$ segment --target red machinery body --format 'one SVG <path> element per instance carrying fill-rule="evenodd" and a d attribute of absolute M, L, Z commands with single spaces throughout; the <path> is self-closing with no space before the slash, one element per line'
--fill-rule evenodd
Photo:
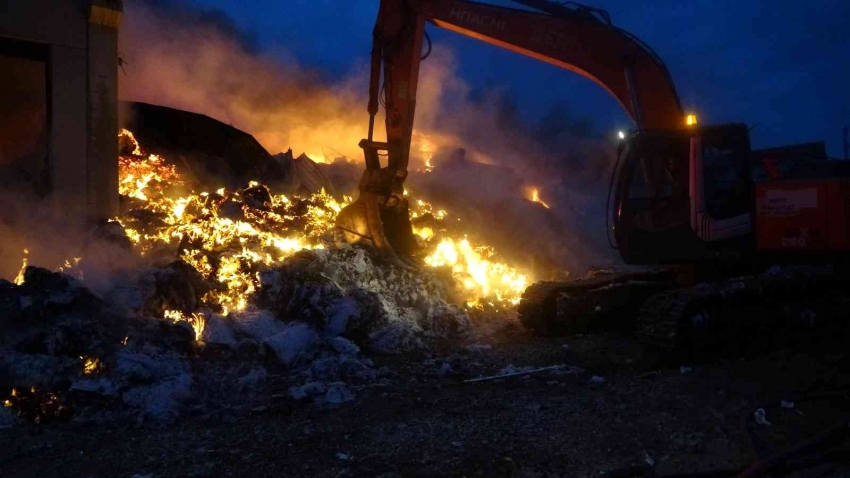
<path fill-rule="evenodd" d="M 806 251 L 817 252 L 850 250 L 850 234 L 847 229 L 850 224 L 850 180 L 837 178 L 818 180 L 790 180 L 755 184 L 755 216 L 757 249 L 767 251 Z"/>

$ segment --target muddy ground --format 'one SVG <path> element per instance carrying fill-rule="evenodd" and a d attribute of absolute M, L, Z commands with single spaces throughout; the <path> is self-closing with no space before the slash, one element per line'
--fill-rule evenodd
<path fill-rule="evenodd" d="M 756 457 L 786 447 L 843 417 L 850 404 L 840 392 L 831 398 L 795 402 L 794 408 L 781 408 L 778 400 L 791 400 L 813 391 L 847 389 L 850 380 L 845 373 L 847 361 L 840 348 L 809 346 L 783 350 L 759 358 L 720 361 L 686 368 L 643 348 L 628 337 L 600 334 L 557 339 L 533 337 L 513 323 L 498 331 L 489 342 L 493 349 L 470 353 L 454 343 L 437 346 L 431 358 L 421 354 L 376 359 L 376 365 L 387 365 L 396 373 L 391 385 L 358 390 L 356 402 L 327 410 L 288 398 L 283 388 L 277 394 L 273 377 L 266 406 L 243 405 L 219 414 L 186 418 L 168 428 L 79 426 L 72 424 L 17 427 L 0 431 L 0 477 L 70 477 L 301 476 L 334 477 L 450 476 L 587 477 L 630 466 L 654 463 L 657 474 L 742 468 Z M 567 364 L 573 373 L 544 373 L 466 384 L 463 380 L 493 374 L 510 364 L 519 367 Z M 770 425 L 755 425 L 752 419 L 755 409 L 764 405 Z M 454 373 L 439 373 L 444 358 Z M 754 430 L 750 439 L 745 431 L 747 423 Z"/>

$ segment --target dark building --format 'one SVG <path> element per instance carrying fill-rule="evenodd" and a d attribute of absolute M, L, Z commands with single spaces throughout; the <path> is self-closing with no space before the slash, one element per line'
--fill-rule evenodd
<path fill-rule="evenodd" d="M 117 34 L 123 11 L 122 0 L 0 0 L 0 194 L 6 204 L 11 194 L 54 207 L 61 216 L 72 222 L 107 218 L 116 215 L 118 207 L 117 137 L 117 83 L 118 65 Z"/>

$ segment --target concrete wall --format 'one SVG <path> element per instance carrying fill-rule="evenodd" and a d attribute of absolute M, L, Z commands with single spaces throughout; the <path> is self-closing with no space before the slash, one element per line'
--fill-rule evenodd
<path fill-rule="evenodd" d="M 88 73 L 88 123 L 89 127 L 88 146 L 88 203 L 89 209 L 107 217 L 117 215 L 119 206 L 118 183 L 118 114 L 117 39 L 116 30 L 106 26 L 89 24 Z"/>
<path fill-rule="evenodd" d="M 87 85 L 86 68 L 86 50 L 53 45 L 50 54 L 52 80 L 50 84 L 52 95 L 51 101 L 52 119 L 50 138 L 50 155 L 49 159 L 52 194 L 51 201 L 60 209 L 72 217 L 88 217 L 87 191 L 88 187 L 87 180 L 87 135 L 88 137 L 86 90 Z"/>
<path fill-rule="evenodd" d="M 117 17 L 108 12 L 121 12 L 121 0 L 0 0 L 0 40 L 7 38 L 49 45 L 48 73 L 50 122 L 48 163 L 50 171 L 50 202 L 56 206 L 63 217 L 73 221 L 99 220 L 115 216 L 118 211 L 117 133 Z M 90 8 L 99 9 L 96 15 L 91 13 Z"/>

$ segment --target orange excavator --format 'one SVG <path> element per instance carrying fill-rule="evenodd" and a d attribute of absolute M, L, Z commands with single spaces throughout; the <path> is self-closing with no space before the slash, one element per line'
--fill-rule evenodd
<path fill-rule="evenodd" d="M 825 150 L 815 144 L 751 151 L 748 126 L 740 123 L 704 126 L 683 111 L 673 80 L 662 59 L 643 40 L 613 24 L 605 11 L 572 2 L 561 3 L 545 0 L 513 0 L 528 9 L 516 9 L 463 0 L 381 0 L 373 37 L 368 109 L 369 121 L 368 137 L 360 142 L 366 162 L 357 200 L 340 213 L 336 223 L 350 243 L 361 243 L 398 262 L 413 255 L 416 249 L 403 187 L 407 175 L 420 64 L 427 35 L 424 27 L 429 23 L 558 66 L 588 78 L 611 94 L 628 114 L 637 127 L 621 142 L 608 196 L 609 239 L 627 264 L 675 264 L 752 262 L 829 260 L 837 251 L 850 251 L 850 181 L 839 180 L 840 172 L 815 168 L 783 176 L 776 164 L 797 163 L 804 155 L 825 157 Z M 694 302 L 704 309 L 706 293 L 695 301 L 664 272 L 610 277 L 567 283 L 537 283 L 528 289 L 519 310 L 524 323 L 541 334 L 568 331 L 561 308 L 572 296 L 591 312 L 606 308 L 609 295 L 594 296 L 588 291 L 617 289 L 616 284 L 625 286 L 630 308 L 647 303 L 644 324 L 651 334 L 673 335 Z M 376 141 L 372 135 L 380 103 L 386 107 L 386 142 Z M 759 183 L 754 181 L 753 164 L 764 164 L 771 177 Z M 812 161 L 821 165 L 836 162 Z M 669 298 L 657 299 L 660 292 Z"/>
<path fill-rule="evenodd" d="M 420 63 L 427 22 L 564 68 L 589 78 L 613 95 L 634 120 L 639 129 L 657 129 L 674 130 L 684 125 L 685 119 L 673 82 L 663 62 L 648 46 L 634 36 L 614 26 L 604 11 L 578 5 L 571 7 L 544 0 L 520 0 L 516 2 L 539 11 L 520 10 L 461 0 L 382 0 L 373 36 L 368 112 L 370 116 L 368 137 L 360 143 L 366 158 L 366 170 L 362 178 L 358 200 L 340 214 L 337 223 L 351 243 L 362 242 L 389 257 L 410 256 L 415 245 L 411 231 L 403 186 L 407 173 Z M 386 142 L 376 141 L 373 136 L 375 120 L 380 102 L 386 106 Z M 387 164 L 382 166 L 379 159 L 387 157 Z"/>

